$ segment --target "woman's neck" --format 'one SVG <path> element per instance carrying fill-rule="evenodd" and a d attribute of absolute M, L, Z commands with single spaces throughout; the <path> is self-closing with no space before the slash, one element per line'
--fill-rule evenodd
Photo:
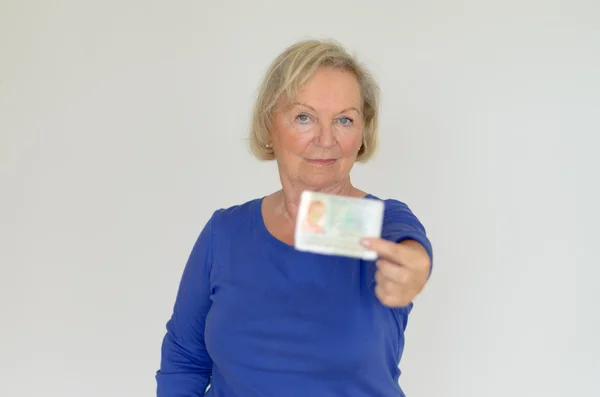
<path fill-rule="evenodd" d="M 366 194 L 353 186 L 349 177 L 340 183 L 328 186 L 324 188 L 319 188 L 282 181 L 282 189 L 274 194 L 276 201 L 276 211 L 278 216 L 282 216 L 293 222 L 295 222 L 302 192 L 306 190 L 311 191 L 343 196 L 358 197 L 364 197 Z"/>

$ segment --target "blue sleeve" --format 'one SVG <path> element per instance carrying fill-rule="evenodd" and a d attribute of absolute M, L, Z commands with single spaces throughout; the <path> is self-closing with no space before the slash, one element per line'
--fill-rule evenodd
<path fill-rule="evenodd" d="M 171 317 L 166 325 L 167 331 L 162 343 L 160 369 L 156 372 L 157 392 L 157 397 L 203 397 L 210 380 L 212 371 L 212 361 L 207 352 L 204 339 L 205 319 L 211 304 L 210 296 L 210 282 L 209 277 L 211 264 L 212 228 L 214 214 L 201 232 L 192 250 L 183 272 Z"/>
<path fill-rule="evenodd" d="M 382 234 L 382 238 L 399 243 L 399 242 L 410 239 L 418 242 L 424 247 L 428 254 L 431 262 L 430 271 L 430 276 L 433 266 L 433 255 L 432 244 L 427 236 L 425 228 L 422 224 L 412 212 L 406 204 L 396 200 L 386 200 L 384 217 L 385 225 Z"/>

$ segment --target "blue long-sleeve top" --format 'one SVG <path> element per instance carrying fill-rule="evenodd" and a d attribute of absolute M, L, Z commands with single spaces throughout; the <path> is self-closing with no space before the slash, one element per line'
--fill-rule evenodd
<path fill-rule="evenodd" d="M 199 235 L 184 269 L 173 310 L 162 345 L 161 363 L 156 375 L 158 397 L 209 397 L 297 396 L 398 397 L 405 396 L 399 384 L 399 363 L 404 349 L 404 333 L 413 304 L 400 308 L 389 308 L 380 303 L 374 292 L 375 262 L 343 257 L 301 252 L 274 237 L 266 228 L 261 212 L 262 198 L 215 212 Z M 397 242 L 410 238 L 420 242 L 432 258 L 432 248 L 423 226 L 406 204 L 389 198 L 385 203 L 382 238 Z"/>

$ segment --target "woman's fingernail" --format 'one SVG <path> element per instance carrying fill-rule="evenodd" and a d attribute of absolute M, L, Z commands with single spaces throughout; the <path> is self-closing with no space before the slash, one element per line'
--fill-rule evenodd
<path fill-rule="evenodd" d="M 362 245 L 366 247 L 369 247 L 371 244 L 370 240 L 366 239 L 362 239 L 361 242 Z"/>

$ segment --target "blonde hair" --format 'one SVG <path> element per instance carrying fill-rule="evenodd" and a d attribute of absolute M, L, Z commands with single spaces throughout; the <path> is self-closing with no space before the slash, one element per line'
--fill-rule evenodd
<path fill-rule="evenodd" d="M 273 120 L 273 114 L 282 94 L 289 98 L 294 98 L 299 87 L 305 83 L 319 67 L 326 66 L 340 69 L 353 73 L 359 82 L 363 105 L 362 112 L 364 119 L 363 142 L 357 156 L 357 161 L 365 162 L 373 156 L 377 146 L 379 105 L 380 97 L 378 84 L 366 68 L 362 65 L 337 42 L 329 40 L 306 40 L 295 43 L 283 51 L 272 63 L 263 78 L 253 110 L 250 133 L 250 150 L 259 160 L 272 160 L 276 157 L 270 144 L 270 127 Z"/>

